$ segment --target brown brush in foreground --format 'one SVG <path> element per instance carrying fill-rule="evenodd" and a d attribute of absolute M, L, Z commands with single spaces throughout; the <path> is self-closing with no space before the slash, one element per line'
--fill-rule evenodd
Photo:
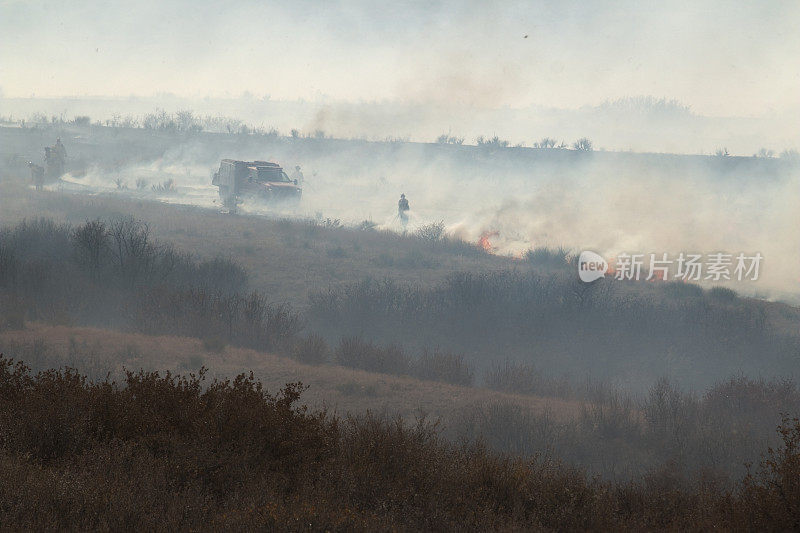
<path fill-rule="evenodd" d="M 800 422 L 793 419 L 780 428 L 785 446 L 770 452 L 759 473 L 748 477 L 733 490 L 722 490 L 709 483 L 692 486 L 673 482 L 667 474 L 655 474 L 639 483 L 615 485 L 587 479 L 581 472 L 558 465 L 494 454 L 479 445 L 456 446 L 440 439 L 434 426 L 423 421 L 413 424 L 371 416 L 342 419 L 296 406 L 303 388 L 291 383 L 275 396 L 268 394 L 250 375 L 202 386 L 202 375 L 185 377 L 129 371 L 124 383 L 92 382 L 70 370 L 32 374 L 25 365 L 0 357 L 0 529 L 185 529 L 422 530 L 550 529 L 567 530 L 649 529 L 796 529 L 800 523 Z"/>

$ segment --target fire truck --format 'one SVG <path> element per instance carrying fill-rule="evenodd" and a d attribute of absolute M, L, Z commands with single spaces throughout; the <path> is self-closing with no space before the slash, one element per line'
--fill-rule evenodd
<path fill-rule="evenodd" d="M 299 202 L 302 194 L 302 190 L 296 179 L 291 180 L 281 166 L 276 163 L 264 161 L 244 161 L 229 159 L 222 159 L 219 170 L 213 175 L 212 184 L 219 188 L 219 195 L 224 205 L 234 210 L 236 205 L 248 199 L 255 199 L 270 203 L 287 202 Z"/>

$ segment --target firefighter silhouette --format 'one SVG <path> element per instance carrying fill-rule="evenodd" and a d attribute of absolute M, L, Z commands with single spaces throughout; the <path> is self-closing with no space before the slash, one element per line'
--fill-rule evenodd
<path fill-rule="evenodd" d="M 398 215 L 404 227 L 407 225 L 409 216 L 408 215 L 410 208 L 409 203 L 405 195 L 406 194 L 401 194 L 400 199 L 398 202 Z"/>
<path fill-rule="evenodd" d="M 30 169 L 31 175 L 31 179 L 34 185 L 36 190 L 39 191 L 43 189 L 44 181 L 45 169 L 39 165 L 34 164 L 33 162 L 29 162 L 28 165 Z"/>
<path fill-rule="evenodd" d="M 66 150 L 59 137 L 54 146 L 45 148 L 45 152 L 46 174 L 48 179 L 58 179 L 64 174 L 67 155 Z"/>

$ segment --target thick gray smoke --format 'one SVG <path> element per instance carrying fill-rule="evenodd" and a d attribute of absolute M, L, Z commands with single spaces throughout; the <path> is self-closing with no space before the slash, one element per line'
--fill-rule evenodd
<path fill-rule="evenodd" d="M 151 197 L 169 202 L 186 203 L 222 209 L 210 178 L 221 158 L 266 159 L 281 163 L 290 173 L 298 164 L 304 174 L 302 202 L 295 206 L 267 206 L 250 199 L 241 206 L 242 214 L 336 219 L 353 226 L 370 219 L 381 228 L 403 231 L 395 209 L 400 193 L 406 193 L 412 206 L 408 232 L 428 224 L 442 221 L 449 233 L 475 243 L 487 232 L 495 253 L 518 256 L 535 246 L 564 246 L 575 250 L 590 249 L 612 257 L 620 253 L 761 253 L 764 257 L 760 281 L 730 285 L 737 290 L 767 297 L 783 297 L 798 290 L 797 267 L 800 263 L 797 197 L 800 175 L 796 162 L 775 158 L 745 158 L 639 154 L 402 143 L 373 143 L 327 139 L 252 139 L 226 147 L 206 136 L 174 145 L 157 160 L 126 165 L 112 171 L 95 168 L 79 178 L 69 175 L 56 187 Z M 166 192 L 151 189 L 172 179 L 176 191 Z M 146 187 L 137 191 L 136 180 L 144 180 Z"/>
<path fill-rule="evenodd" d="M 797 131 L 800 58 L 800 5 L 776 0 L 756 3 L 715 0 L 696 6 L 677 1 L 555 2 L 466 2 L 456 1 L 375 3 L 362 0 L 340 0 L 321 4 L 303 1 L 231 2 L 221 11 L 215 2 L 178 0 L 170 2 L 72 2 L 67 10 L 60 2 L 0 2 L 0 96 L 15 100 L 0 104 L 1 115 L 34 112 L 84 114 L 103 119 L 114 113 L 144 113 L 156 106 L 232 116 L 253 123 L 310 133 L 320 129 L 333 136 L 378 138 L 403 137 L 426 142 L 449 130 L 470 142 L 480 135 L 498 135 L 515 144 L 551 136 L 568 142 L 587 135 L 602 149 L 710 154 L 725 146 L 735 155 L 750 155 L 763 146 L 778 151 L 800 147 Z M 639 109 L 637 118 L 623 117 L 614 102 L 638 94 L 678 101 L 683 108 Z M 52 101 L 49 110 L 25 104 L 28 97 L 73 98 Z M 88 94 L 117 99 L 89 107 L 74 98 Z"/>
<path fill-rule="evenodd" d="M 67 10 L 61 3 L 1 2 L 0 118 L 26 118 L 35 111 L 57 116 L 87 115 L 102 122 L 118 115 L 141 115 L 161 106 L 169 111 L 192 109 L 196 115 L 226 116 L 287 134 L 294 128 L 297 140 L 191 140 L 131 162 L 69 178 L 64 187 L 101 189 L 215 207 L 217 200 L 209 179 L 220 158 L 273 159 L 287 167 L 302 166 L 306 179 L 303 203 L 284 215 L 339 218 L 351 224 L 370 218 L 384 228 L 398 228 L 394 206 L 401 191 L 409 196 L 412 210 L 411 229 L 442 220 L 450 232 L 475 241 L 483 232 L 497 232 L 491 242 L 498 253 L 518 254 L 535 245 L 561 245 L 603 252 L 760 252 L 766 257 L 759 290 L 797 291 L 797 171 L 785 160 L 627 155 L 619 152 L 749 155 L 800 149 L 798 133 L 800 72 L 800 6 L 776 0 L 756 3 L 716 0 L 693 6 L 682 2 L 455 2 L 377 4 L 360 0 L 328 2 L 232 2 L 223 11 L 213 2 L 172 2 L 72 2 Z M 594 141 L 595 154 L 391 143 L 340 142 L 322 137 L 430 142 L 445 133 L 473 144 L 479 136 L 529 146 L 547 136 L 569 144 L 584 136 Z M 244 205 L 244 212 L 276 214 L 264 206 Z"/>

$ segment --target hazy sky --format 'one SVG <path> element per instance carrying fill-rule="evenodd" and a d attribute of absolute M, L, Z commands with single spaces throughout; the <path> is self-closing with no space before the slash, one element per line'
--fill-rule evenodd
<path fill-rule="evenodd" d="M 52 2 L 0 1 L 0 89 L 5 96 L 146 95 L 168 92 L 183 96 L 238 96 L 247 91 L 257 97 L 381 101 L 405 101 L 487 107 L 535 105 L 573 108 L 631 95 L 649 95 L 678 99 L 698 113 L 713 115 L 757 115 L 799 108 L 800 85 L 800 1 L 716 1 L 456 2 L 390 2 L 383 5 L 373 1 L 206 2 L 200 1 Z"/>

